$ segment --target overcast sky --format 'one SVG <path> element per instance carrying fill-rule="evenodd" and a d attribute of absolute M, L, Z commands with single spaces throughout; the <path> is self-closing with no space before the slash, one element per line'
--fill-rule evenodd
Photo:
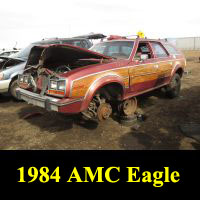
<path fill-rule="evenodd" d="M 0 13 L 0 48 L 12 48 L 17 41 L 17 47 L 23 47 L 34 41 L 41 40 L 42 38 L 61 37 L 67 37 L 90 33 L 91 32 L 99 32 L 108 35 L 112 34 L 125 35 L 131 35 L 136 34 L 141 29 L 147 37 L 152 38 L 183 37 L 196 36 L 200 36 L 200 2 L 197 0 L 152 0 L 123 0 L 119 1 L 115 0 L 103 0 L 99 1 L 91 0 L 55 0 L 8 0 L 10 1 L 1 0 Z"/>

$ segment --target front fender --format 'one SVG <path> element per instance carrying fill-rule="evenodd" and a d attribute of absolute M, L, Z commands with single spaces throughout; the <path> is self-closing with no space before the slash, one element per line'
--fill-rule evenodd
<path fill-rule="evenodd" d="M 20 74 L 23 74 L 23 70 L 19 70 L 21 71 L 13 72 L 15 73 L 11 74 L 10 79 L 12 79 L 16 77 Z"/>
<path fill-rule="evenodd" d="M 123 89 L 123 93 L 124 93 L 125 87 L 125 85 L 122 79 L 119 75 L 106 75 L 108 76 L 101 77 L 97 79 L 91 84 L 84 97 L 83 102 L 81 107 L 81 111 L 83 111 L 87 109 L 89 105 L 89 104 L 94 96 L 98 90 L 106 85 L 113 83 L 117 83 L 121 85 Z"/>
<path fill-rule="evenodd" d="M 18 75 L 18 74 L 23 73 L 24 67 L 25 67 L 25 63 L 21 63 L 17 65 L 9 68 L 3 71 L 5 75 L 6 79 L 12 79 Z"/>

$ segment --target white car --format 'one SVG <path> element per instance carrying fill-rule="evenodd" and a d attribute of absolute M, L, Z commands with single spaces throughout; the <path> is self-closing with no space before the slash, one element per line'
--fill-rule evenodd
<path fill-rule="evenodd" d="M 0 54 L 0 56 L 6 57 L 11 56 L 11 55 L 19 52 L 19 50 L 11 50 L 9 51 L 2 51 Z"/>

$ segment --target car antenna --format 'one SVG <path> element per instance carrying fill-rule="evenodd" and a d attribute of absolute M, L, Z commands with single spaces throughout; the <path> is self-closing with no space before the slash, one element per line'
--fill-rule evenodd
<path fill-rule="evenodd" d="M 17 47 L 17 42 L 16 42 L 13 48 L 13 50 L 17 50 L 16 45 Z"/>

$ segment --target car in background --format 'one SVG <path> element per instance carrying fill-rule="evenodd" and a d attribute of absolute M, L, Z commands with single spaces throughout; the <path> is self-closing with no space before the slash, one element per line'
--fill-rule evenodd
<path fill-rule="evenodd" d="M 2 51 L 0 54 L 0 58 L 2 56 L 7 57 L 19 52 L 19 50 L 5 50 L 7 51 Z"/>
<path fill-rule="evenodd" d="M 33 46 L 40 46 L 52 44 L 69 44 L 75 46 L 76 46 L 87 49 L 91 48 L 92 44 L 91 39 L 98 39 L 98 36 L 99 35 L 93 34 L 89 34 L 91 35 L 80 36 L 72 38 L 56 38 L 44 39 L 40 41 L 29 44 L 28 46 L 17 53 L 10 56 L 11 57 L 5 56 L 0 56 L 0 94 L 3 93 L 9 93 L 16 99 L 17 99 L 16 92 L 16 88 L 18 87 L 17 83 L 17 79 L 18 75 L 23 73 L 30 51 Z M 99 37 L 103 37 L 101 36 L 103 35 L 99 36 Z M 95 36 L 95 38 L 93 37 L 91 36 Z"/>

